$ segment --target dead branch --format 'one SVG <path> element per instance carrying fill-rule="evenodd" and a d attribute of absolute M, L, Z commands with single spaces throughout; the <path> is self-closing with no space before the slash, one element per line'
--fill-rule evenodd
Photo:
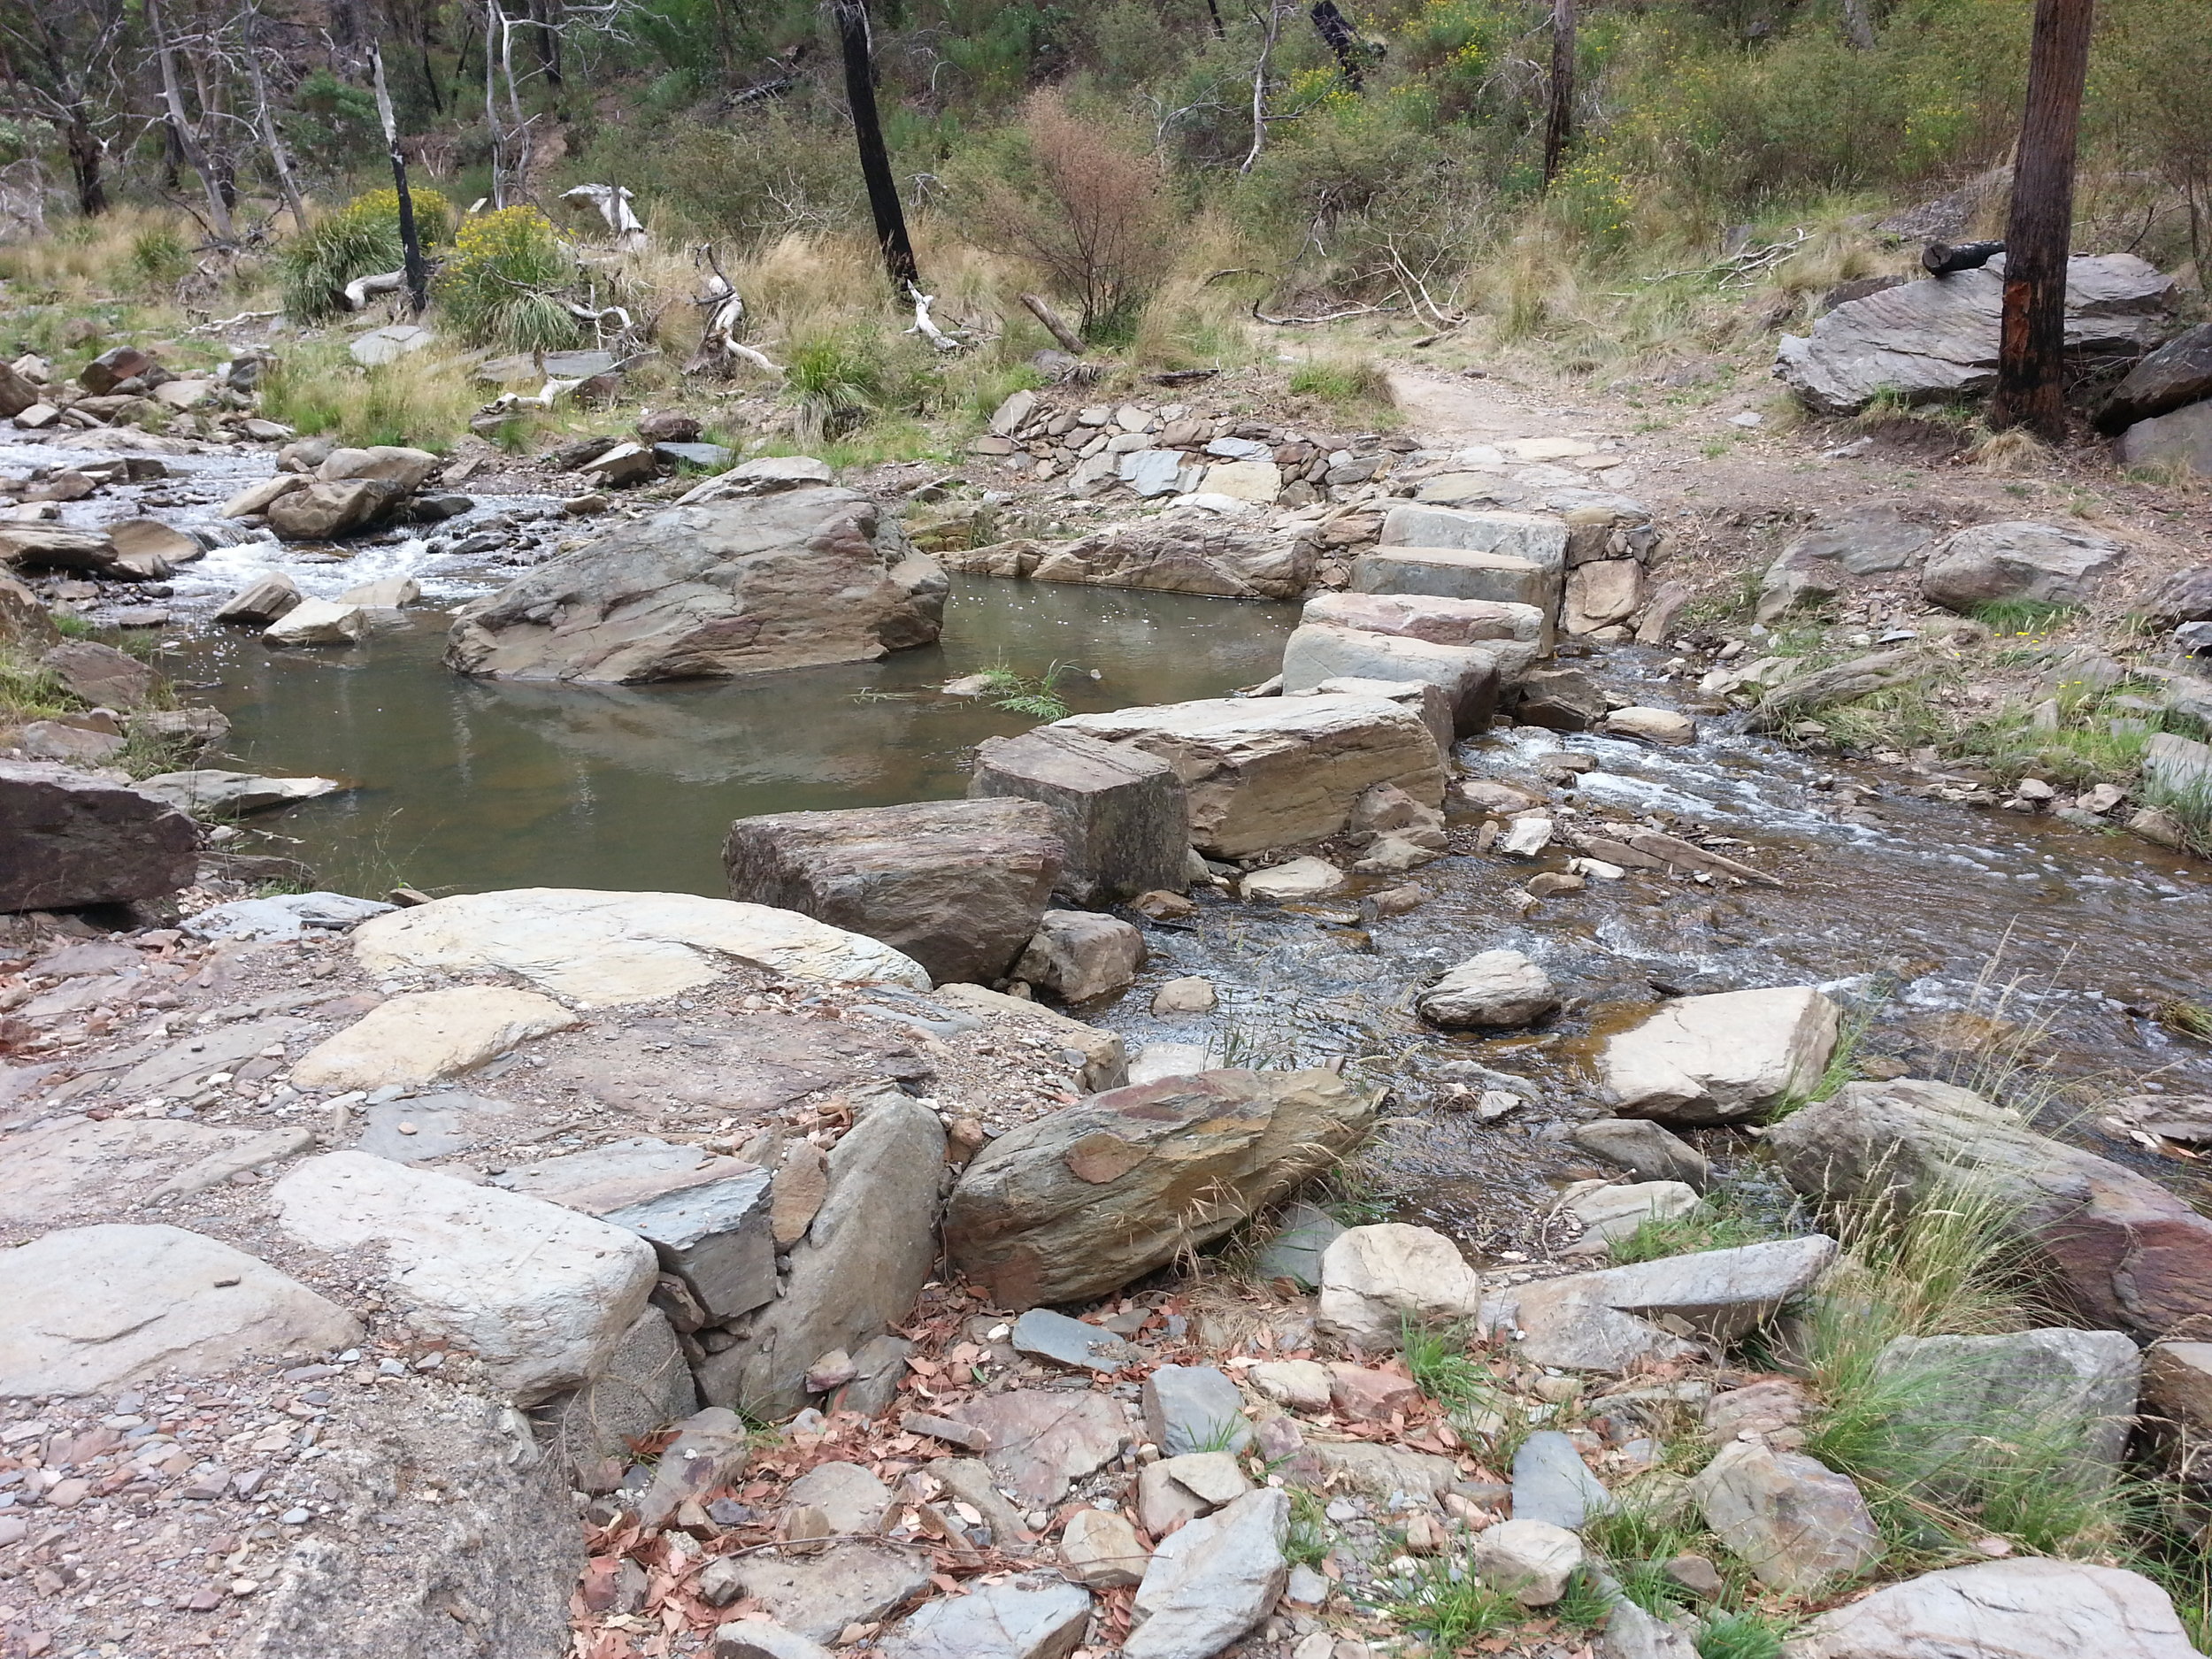
<path fill-rule="evenodd" d="M 1395 305 L 1379 304 L 1352 306 L 1323 316 L 1309 317 L 1274 317 L 1266 315 L 1260 310 L 1259 302 L 1255 301 L 1250 313 L 1256 321 L 1271 326 L 1314 326 L 1365 315 L 1399 311 L 1404 308 Z"/>
<path fill-rule="evenodd" d="M 941 351 L 958 351 L 961 348 L 960 343 L 939 327 L 930 316 L 930 307 L 934 303 L 934 296 L 922 294 L 917 286 L 909 283 L 907 292 L 914 304 L 915 320 L 913 326 L 902 332 L 910 334 L 918 333 L 927 339 L 933 347 Z"/>
<path fill-rule="evenodd" d="M 1072 356 L 1081 356 L 1086 349 L 1080 338 L 1041 296 L 1024 292 L 1018 296 L 1021 303 L 1052 335 L 1062 348 Z"/>
<path fill-rule="evenodd" d="M 372 297 L 380 295 L 397 292 L 405 286 L 406 273 L 403 268 L 393 272 L 360 277 L 347 284 L 343 294 L 348 310 L 357 311 L 365 308 Z"/>

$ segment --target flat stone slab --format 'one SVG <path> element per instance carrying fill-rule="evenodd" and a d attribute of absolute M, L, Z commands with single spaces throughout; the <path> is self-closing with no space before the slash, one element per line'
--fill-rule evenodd
<path fill-rule="evenodd" d="M 352 1315 L 250 1255 L 187 1230 L 165 1225 L 104 1225 L 53 1232 L 0 1256 L 0 1304 L 9 1310 L 0 1325 L 0 1397 L 101 1393 L 171 1368 L 188 1372 L 220 1371 L 253 1354 L 338 1350 L 361 1340 L 364 1330 Z"/>
<path fill-rule="evenodd" d="M 1010 1341 L 1017 1351 L 1070 1368 L 1110 1373 L 1127 1362 L 1130 1353 L 1127 1342 L 1112 1332 L 1042 1307 L 1023 1312 L 1013 1326 Z"/>
<path fill-rule="evenodd" d="M 0 1227 L 37 1229 L 83 1210 L 111 1216 L 163 1198 L 188 1195 L 227 1181 L 233 1173 L 260 1167 L 311 1148 L 313 1136 L 304 1128 L 261 1131 L 241 1126 L 220 1126 L 176 1119 L 66 1117 L 0 1139 Z"/>
<path fill-rule="evenodd" d="M 757 1600 L 786 1628 L 820 1643 L 833 1642 L 849 1624 L 880 1622 L 902 1606 L 931 1592 L 928 1555 L 887 1544 L 848 1542 L 831 1546 L 818 1556 L 744 1557 L 738 1573 L 743 1594 Z"/>
<path fill-rule="evenodd" d="M 1262 1280 L 1286 1277 L 1306 1290 L 1318 1289 L 1321 1280 L 1322 1258 L 1329 1245 L 1346 1230 L 1333 1217 L 1314 1206 L 1302 1202 L 1294 1205 L 1285 1213 L 1280 1226 L 1260 1253 L 1256 1270 Z"/>
<path fill-rule="evenodd" d="M 296 1087 L 332 1091 L 427 1085 L 477 1068 L 530 1039 L 573 1026 L 579 1020 L 558 1002 L 534 993 L 497 987 L 470 985 L 393 997 L 297 1060 L 289 1074 Z"/>
<path fill-rule="evenodd" d="M 1020 1390 L 974 1400 L 956 1409 L 956 1419 L 982 1430 L 988 1440 L 981 1457 L 1002 1484 L 1027 1503 L 1047 1508 L 1062 1501 L 1073 1481 L 1095 1471 L 1119 1454 L 1133 1438 L 1125 1408 L 1110 1397 L 1088 1392 Z"/>
<path fill-rule="evenodd" d="M 797 979 L 902 985 L 926 992 L 931 983 L 921 966 L 888 946 L 788 910 L 689 895 L 554 888 L 529 888 L 459 895 L 378 918 L 355 932 L 355 956 L 372 974 L 411 968 L 462 972 L 494 968 L 510 971 L 580 1007 L 598 1007 L 672 997 L 728 978 L 727 961 Z"/>
<path fill-rule="evenodd" d="M 978 1586 L 964 1595 L 932 1600 L 883 1640 L 880 1649 L 895 1659 L 1062 1659 L 1083 1636 L 1093 1604 L 1089 1592 L 1056 1576 L 1039 1573 Z"/>

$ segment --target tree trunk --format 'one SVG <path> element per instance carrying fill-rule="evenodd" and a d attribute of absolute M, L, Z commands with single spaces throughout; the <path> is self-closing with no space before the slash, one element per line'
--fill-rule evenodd
<path fill-rule="evenodd" d="M 428 297 L 428 268 L 423 254 L 393 107 L 388 90 L 380 46 L 371 44 L 370 56 L 375 99 L 381 127 L 387 142 L 397 198 L 397 215 L 403 252 L 403 268 L 412 313 L 419 317 L 426 307 Z"/>
<path fill-rule="evenodd" d="M 104 151 L 81 107 L 73 111 L 65 129 L 65 138 L 81 213 L 88 218 L 104 213 L 109 206 L 104 179 Z"/>
<path fill-rule="evenodd" d="M 156 0 L 147 0 L 144 17 L 156 45 L 168 127 L 186 164 L 199 176 L 210 211 L 212 230 L 219 242 L 227 245 L 234 242 L 235 235 L 230 208 L 222 184 L 188 119 L 176 67 L 174 49 L 165 32 Z"/>
<path fill-rule="evenodd" d="M 1548 104 L 1543 166 L 1543 181 L 1548 188 L 1558 175 L 1572 135 L 1577 17 L 1577 0 L 1553 0 Z"/>
<path fill-rule="evenodd" d="M 2024 426 L 2055 441 L 2064 436 L 2063 382 L 2064 320 L 2078 127 L 2093 19 L 2094 0 L 2037 0 L 2025 106 L 2017 150 L 2008 229 L 2000 365 L 1987 418 L 1993 427 Z"/>
<path fill-rule="evenodd" d="M 1336 59 L 1341 77 L 1355 93 L 1363 90 L 1363 74 L 1365 65 L 1364 43 L 1333 0 L 1317 0 L 1309 13 L 1317 33 Z"/>
<path fill-rule="evenodd" d="M 1848 43 L 1856 50 L 1873 50 L 1878 43 L 1871 14 L 1871 0 L 1841 0 L 1845 35 Z"/>
<path fill-rule="evenodd" d="M 842 50 L 848 97 L 865 185 L 887 273 L 895 291 L 903 296 L 910 286 L 919 288 L 918 272 L 879 120 L 872 72 L 871 35 L 865 0 L 835 0 L 834 9 Z"/>
<path fill-rule="evenodd" d="M 1239 168 L 1240 173 L 1248 173 L 1258 161 L 1265 147 L 1267 135 L 1265 106 L 1272 55 L 1279 40 L 1286 0 L 1266 0 L 1261 50 L 1253 71 L 1251 101 L 1252 137 L 1248 155 Z"/>
<path fill-rule="evenodd" d="M 1218 8 L 1217 0 L 1206 0 L 1212 33 L 1217 39 L 1225 38 L 1225 26 Z"/>
<path fill-rule="evenodd" d="M 257 127 L 296 231 L 305 231 L 307 217 L 287 150 L 273 120 L 258 47 L 249 33 L 245 54 L 255 101 Z"/>

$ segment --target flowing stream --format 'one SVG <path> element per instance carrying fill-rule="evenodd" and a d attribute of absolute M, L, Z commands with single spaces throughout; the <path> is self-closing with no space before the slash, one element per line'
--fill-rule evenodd
<path fill-rule="evenodd" d="M 2089 1114 L 2118 1094 L 2212 1094 L 2212 1051 L 2152 1017 L 2168 1001 L 2212 1002 L 2212 938 L 2205 865 L 2127 837 L 1901 795 L 1897 779 L 1823 761 L 1710 719 L 1700 743 L 1684 750 L 1509 729 L 1460 749 L 1471 771 L 1526 782 L 1542 754 L 1566 749 L 1597 762 L 1561 800 L 1597 816 L 1664 818 L 1736 838 L 1732 855 L 1782 878 L 1783 888 L 1732 888 L 1639 875 L 1525 907 L 1514 890 L 1536 870 L 1564 868 L 1563 849 L 1531 861 L 1454 856 L 1414 874 L 1432 897 L 1401 918 L 1363 920 L 1363 879 L 1330 900 L 1279 909 L 1208 898 L 1195 921 L 1152 928 L 1154 958 L 1133 992 L 1081 1015 L 1141 1041 L 1202 1041 L 1228 1064 L 1364 1056 L 1395 1092 L 1379 1162 L 1399 1202 L 1496 1249 L 1528 1235 L 1554 1184 L 1580 1161 L 1563 1140 L 1595 1041 L 1669 995 L 1811 981 L 1870 1014 L 1865 1050 L 1924 1074 L 1997 1087 L 2042 1123 L 2205 1198 L 2192 1164 L 2100 1133 Z M 277 650 L 204 622 L 215 603 L 265 569 L 281 569 L 317 595 L 388 574 L 412 574 L 442 609 L 514 574 L 513 541 L 559 535 L 543 499 L 483 499 L 467 518 L 363 547 L 348 557 L 242 540 L 180 570 L 167 603 L 179 614 L 171 671 L 234 722 L 224 764 L 341 777 L 351 791 L 257 824 L 338 889 L 374 893 L 402 881 L 437 892 L 549 884 L 722 892 L 718 847 L 731 818 L 763 811 L 870 805 L 963 795 L 969 751 L 1028 720 L 934 690 L 949 678 L 1001 664 L 1030 679 L 1070 664 L 1061 692 L 1078 711 L 1218 695 L 1271 674 L 1296 608 L 959 578 L 941 645 L 871 664 L 809 670 L 746 683 L 603 689 L 466 682 L 441 666 L 444 617 L 427 606 L 353 650 Z M 1502 945 L 1527 951 L 1568 991 L 1568 1011 L 1542 1031 L 1488 1039 L 1427 1031 L 1409 1014 L 1411 993 L 1465 956 Z M 219 526 L 215 505 L 270 466 L 258 455 L 165 457 L 178 476 L 71 505 L 67 518 L 89 523 L 147 511 L 187 528 Z M 1647 653 L 1619 647 L 1586 665 L 1637 701 L 1678 703 L 1688 690 Z M 1530 1079 L 1535 1098 L 1497 1125 L 1454 1108 L 1480 1094 L 1480 1066 Z M 1221 1006 L 1207 1017 L 1150 1015 L 1150 987 L 1191 972 L 1216 981 Z M 48 465 L 87 459 L 87 451 L 15 443 L 9 461 Z M 1838 774 L 1877 794 L 1870 823 L 1847 820 Z M 1994 1065 L 1974 1051 L 1995 1033 L 2024 1064 Z"/>

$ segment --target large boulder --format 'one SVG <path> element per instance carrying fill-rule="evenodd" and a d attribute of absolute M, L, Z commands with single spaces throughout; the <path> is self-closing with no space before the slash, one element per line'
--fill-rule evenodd
<path fill-rule="evenodd" d="M 1112 1091 L 1002 1136 L 970 1164 L 952 1195 L 945 1223 L 948 1257 L 1003 1306 L 1019 1309 L 1083 1300 L 1118 1287 L 1187 1249 L 1218 1238 L 1348 1152 L 1372 1125 L 1373 1097 L 1325 1069 L 1290 1072 L 1231 1070 L 1170 1078 Z"/>
<path fill-rule="evenodd" d="M 1829 1100 L 1809 1102 L 1769 1132 L 1765 1143 L 1785 1177 L 1800 1192 L 1824 1201 L 1900 1204 L 1942 1201 L 1962 1190 L 1986 1193 L 2012 1217 L 2008 1225 L 2079 1313 L 2096 1325 L 2156 1337 L 2192 1316 L 2212 1315 L 2212 1222 L 2159 1185 L 2102 1157 L 2034 1133 L 2020 1113 L 1947 1084 L 1909 1080 L 1850 1083 Z"/>
<path fill-rule="evenodd" d="M 160 677 L 153 669 L 126 652 L 94 641 L 65 640 L 42 654 L 40 664 L 54 675 L 68 690 L 92 704 L 115 710 L 137 710 L 148 702 L 160 683 Z"/>
<path fill-rule="evenodd" d="M 878 660 L 889 651 L 933 643 L 940 634 L 945 586 L 941 567 L 911 554 L 896 523 L 864 495 L 837 488 L 810 487 L 764 496 L 672 507 L 546 564 L 457 613 L 446 661 L 462 673 L 500 678 L 627 684 L 689 678 L 731 678 L 800 666 Z"/>
<path fill-rule="evenodd" d="M 1786 1659 L 2192 1659 L 2198 1654 L 2164 1590 L 2145 1576 L 2118 1568 L 2034 1556 L 1988 1562 L 1929 1573 L 1878 1590 L 1804 1624 L 1783 1649 Z"/>
<path fill-rule="evenodd" d="M 20 567 L 73 570 L 119 580 L 161 580 L 173 573 L 167 561 L 155 557 L 126 556 L 104 530 L 84 529 L 45 521 L 20 520 L 0 523 L 0 563 L 10 563 Z"/>
<path fill-rule="evenodd" d="M 318 481 L 279 494 L 263 508 L 268 526 L 285 541 L 310 541 L 336 539 L 380 524 L 397 508 L 405 493 L 394 485 L 374 478 L 351 478 L 334 482 Z"/>
<path fill-rule="evenodd" d="M 1064 854 L 1056 889 L 1080 905 L 1107 905 L 1156 890 L 1182 891 L 1187 884 L 1188 811 L 1182 780 L 1166 760 L 1126 744 L 1113 744 L 1061 726 L 1039 727 L 1018 736 L 987 740 L 978 749 L 968 790 L 972 798 L 1019 798 L 1037 803 L 1050 810 Z"/>
<path fill-rule="evenodd" d="M 1885 1346 L 1877 1359 L 1877 1371 L 1910 1393 L 1910 1403 L 1895 1432 L 1909 1448 L 1910 1466 L 1890 1472 L 1916 1478 L 1916 1489 L 1970 1489 L 1980 1461 L 1990 1441 L 2026 1442 L 2073 1455 L 2085 1479 L 2107 1480 L 2119 1467 L 2133 1425 L 2144 1364 L 2134 1340 L 2124 1333 L 2055 1327 L 2001 1335 L 1898 1337 Z"/>
<path fill-rule="evenodd" d="M 1717 1347 L 1737 1341 L 1816 1285 L 1835 1257 L 1836 1244 L 1824 1235 L 1808 1235 L 1720 1250 L 1700 1252 L 1540 1281 L 1500 1291 L 1481 1310 L 1485 1325 L 1521 1331 L 1517 1352 L 1528 1363 L 1609 1373 L 1628 1372 L 1650 1362 L 1692 1356 L 1701 1350 L 1680 1332 Z"/>
<path fill-rule="evenodd" d="M 2212 620 L 2212 563 L 2191 566 L 2171 572 L 2138 603 L 2137 607 L 2149 620 L 2159 626 L 2171 627 L 2190 622 Z"/>
<path fill-rule="evenodd" d="M 1930 602 L 1962 613 L 1985 604 L 2012 601 L 2084 606 L 2096 598 L 2104 581 L 2117 572 L 2125 552 L 2116 542 L 2093 531 L 2024 522 L 2003 522 L 1970 526 L 1951 535 L 1931 554 L 1922 573 L 1923 593 Z"/>
<path fill-rule="evenodd" d="M 757 1314 L 734 1346 L 708 1357 L 696 1370 L 702 1394 L 715 1404 L 736 1406 L 757 1417 L 787 1417 L 807 1402 L 806 1371 L 833 1348 L 853 1353 L 910 1316 L 916 1297 L 937 1265 L 936 1233 L 946 1137 L 934 1112 L 891 1088 L 852 1096 L 857 1119 L 826 1157 L 826 1193 L 803 1234 L 792 1243 L 782 1296 Z"/>
<path fill-rule="evenodd" d="M 1418 995 L 1417 1006 L 1422 1018 L 1432 1024 L 1450 1028 L 1507 1028 L 1529 1025 L 1558 1010 L 1561 996 L 1541 967 L 1517 950 L 1496 949 L 1482 952 L 1458 964 Z"/>
<path fill-rule="evenodd" d="M 1406 1321 L 1456 1320 L 1471 1317 L 1481 1306 L 1481 1283 L 1451 1240 L 1432 1229 L 1394 1222 L 1345 1229 L 1331 1241 L 1322 1255 L 1317 1317 L 1320 1329 L 1374 1353 L 1396 1348 Z"/>
<path fill-rule="evenodd" d="M 2115 446 L 2117 457 L 2126 466 L 2177 464 L 2203 477 L 2212 477 L 2212 398 L 2138 422 L 2121 434 Z"/>
<path fill-rule="evenodd" d="M 1544 613 L 1535 606 L 1417 595 L 1325 591 L 1309 599 L 1302 613 L 1302 623 L 1327 625 L 1453 646 L 1516 643 L 1539 648 L 1546 641 Z"/>
<path fill-rule="evenodd" d="M 64 909 L 153 899 L 192 884 L 196 873 L 199 830 L 188 817 L 122 784 L 53 763 L 0 761 L 0 911 Z"/>
<path fill-rule="evenodd" d="M 2212 322 L 2189 328 L 2140 359 L 2097 410 L 2093 422 L 2101 432 L 2116 434 L 2139 423 L 2212 397 Z"/>
<path fill-rule="evenodd" d="M 1285 644 L 1281 687 L 1287 695 L 1310 691 L 1333 679 L 1354 678 L 1388 681 L 1418 681 L 1435 685 L 1444 691 L 1453 712 L 1455 735 L 1471 734 L 1486 729 L 1498 705 L 1501 674 L 1498 657 L 1489 647 L 1443 645 L 1424 640 L 1310 621 L 1296 628 Z M 1533 646 L 1522 652 L 1524 663 L 1533 658 Z"/>
<path fill-rule="evenodd" d="M 1319 551 L 1310 524 L 1278 531 L 1256 519 L 1227 518 L 1202 511 L 1174 511 L 1154 518 L 1110 525 L 1074 541 L 1055 544 L 1019 540 L 972 549 L 949 549 L 939 555 L 952 570 L 977 574 L 1217 596 L 1286 600 L 1298 597 L 1312 584 Z"/>
<path fill-rule="evenodd" d="M 1822 1076 L 1837 1041 L 1839 1011 L 1824 994 L 1810 987 L 1780 987 L 1682 998 L 1664 1003 L 1643 1024 L 1608 1039 L 1598 1063 L 1604 1090 L 1620 1115 L 1700 1124 L 1730 1122 L 1755 1116 L 1809 1089 Z"/>
<path fill-rule="evenodd" d="M 2001 328 L 2004 259 L 2001 255 L 1981 268 L 1908 283 L 1839 305 L 1817 321 L 1809 337 L 1782 336 L 1774 373 L 1811 407 L 1826 414 L 1856 414 L 1882 394 L 1916 403 L 1985 390 L 1995 383 Z M 2065 344 L 2070 350 L 2141 351 L 2161 333 L 2160 319 L 2174 290 L 2173 280 L 2137 257 L 2119 255 L 2073 257 L 2068 265 Z"/>
<path fill-rule="evenodd" d="M 365 448 L 341 448 L 331 450 L 317 469 L 317 477 L 326 482 L 369 480 L 393 486 L 401 494 L 410 494 L 420 488 L 441 465 L 440 458 L 429 451 L 411 448 L 381 445 Z"/>
<path fill-rule="evenodd" d="M 480 1356 L 497 1382 L 525 1405 L 579 1385 L 601 1370 L 643 1310 L 657 1271 L 654 1248 L 634 1233 L 557 1205 L 352 1150 L 304 1160 L 277 1183 L 273 1192 L 281 1228 L 302 1245 L 330 1253 L 381 1247 L 385 1281 L 419 1327 L 449 1338 Z"/>
<path fill-rule="evenodd" d="M 378 976 L 413 970 L 462 973 L 495 970 L 512 972 L 580 1007 L 596 1007 L 660 1000 L 728 979 L 732 963 L 798 979 L 895 984 L 926 991 L 929 978 L 920 964 L 879 942 L 787 910 L 688 895 L 557 888 L 527 888 L 455 895 L 376 918 L 355 931 L 353 950 L 365 969 Z"/>
<path fill-rule="evenodd" d="M 1407 547 L 1506 555 L 1528 561 L 1548 570 L 1564 569 L 1571 533 L 1567 520 L 1556 515 L 1491 511 L 1468 511 L 1425 503 L 1404 503 L 1393 506 L 1385 518 L 1380 541 L 1383 547 Z"/>
<path fill-rule="evenodd" d="M 1060 870 L 1062 852 L 1051 810 L 1033 801 L 999 798 L 759 816 L 733 822 L 723 850 L 732 898 L 792 910 L 883 941 L 920 963 L 938 982 L 1001 979 L 1037 928 Z"/>
<path fill-rule="evenodd" d="M 1811 527 L 1792 540 L 1764 573 L 1756 610 L 1757 620 L 1771 623 L 1796 605 L 1816 603 L 1840 592 L 1842 576 L 1869 577 L 1906 568 L 1923 558 L 1934 540 L 1934 531 L 1904 518 L 1894 504 L 1878 503 L 1822 514 Z"/>
<path fill-rule="evenodd" d="M 1343 831 L 1359 795 L 1377 783 L 1393 783 L 1423 805 L 1441 803 L 1444 779 L 1436 742 L 1419 715 L 1379 696 L 1325 694 L 1277 698 L 1207 700 L 1072 717 L 1057 726 L 1156 755 L 1173 764 L 1187 792 L 1192 843 L 1206 855 L 1230 859 L 1323 839 Z"/>
<path fill-rule="evenodd" d="M 104 1225 L 57 1231 L 0 1254 L 0 1302 L 9 1311 L 0 1325 L 0 1397 L 97 1394 L 172 1368 L 193 1374 L 221 1371 L 250 1356 L 342 1349 L 361 1339 L 362 1328 L 352 1315 L 254 1256 L 193 1232 L 168 1225 Z"/>
<path fill-rule="evenodd" d="M 1351 588 L 1363 594 L 1425 596 L 1527 607 L 1538 611 L 1549 626 L 1558 616 L 1564 587 L 1563 569 L 1516 555 L 1448 548 L 1392 545 L 1378 547 L 1354 558 Z"/>

